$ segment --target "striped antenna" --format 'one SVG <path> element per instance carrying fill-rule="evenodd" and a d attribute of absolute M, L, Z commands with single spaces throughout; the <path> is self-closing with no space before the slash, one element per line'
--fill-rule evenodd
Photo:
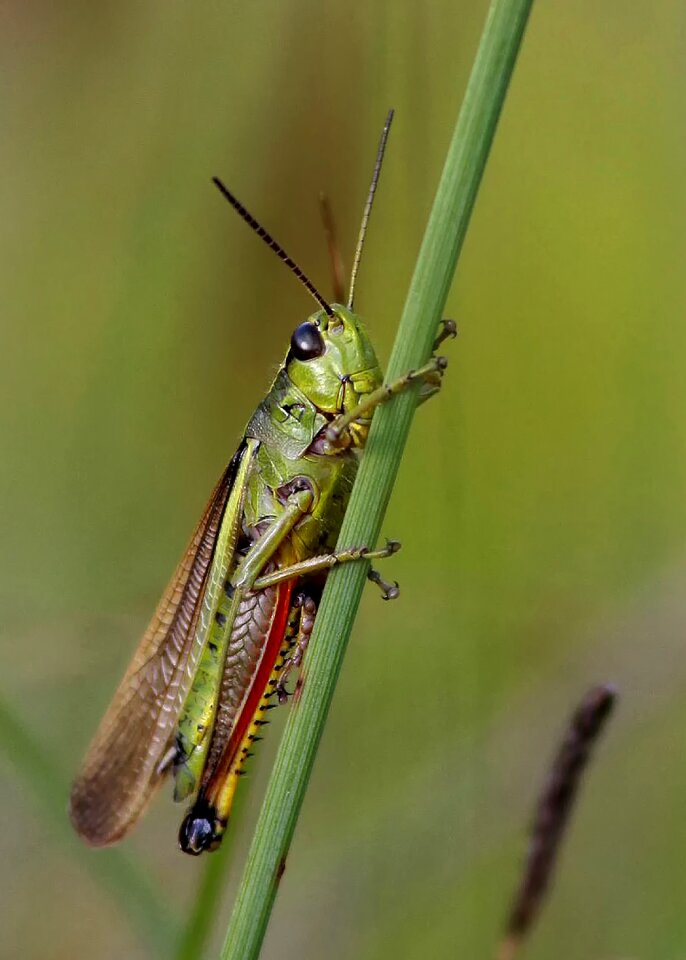
<path fill-rule="evenodd" d="M 353 309 L 355 286 L 370 215 L 378 182 L 389 132 L 394 113 L 394 109 L 389 109 L 382 132 L 376 157 L 371 183 L 363 213 L 357 244 L 352 267 L 348 303 L 348 308 Z"/>
<path fill-rule="evenodd" d="M 278 256 L 303 284 L 329 317 L 335 316 L 332 308 L 301 269 L 282 247 L 259 223 L 226 187 L 219 178 L 213 176 L 212 181 L 225 198 L 241 217 L 256 233 Z"/>

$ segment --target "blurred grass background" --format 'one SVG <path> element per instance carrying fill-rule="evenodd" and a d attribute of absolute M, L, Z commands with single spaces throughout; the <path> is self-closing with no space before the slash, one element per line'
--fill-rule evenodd
<path fill-rule="evenodd" d="M 686 949 L 683 725 L 686 720 L 686 499 L 685 350 L 686 138 L 683 121 L 686 10 L 671 0 L 650 5 L 541 3 L 534 11 L 465 247 L 448 312 L 461 323 L 443 395 L 419 415 L 385 527 L 405 548 L 391 563 L 404 591 L 397 604 L 381 604 L 372 590 L 364 602 L 266 943 L 264 956 L 371 960 L 491 956 L 521 858 L 533 797 L 565 715 L 589 683 L 612 678 L 623 699 L 582 797 L 552 902 L 531 946 L 530 959 L 679 960 Z M 3 293 L 0 691 L 67 775 L 71 776 L 202 506 L 310 302 L 293 279 L 220 200 L 208 179 L 218 173 L 326 291 L 330 269 L 316 203 L 320 188 L 332 198 L 345 251 L 352 252 L 380 126 L 389 104 L 398 110 L 356 298 L 385 360 L 487 7 L 475 2 L 264 3 L 195 5 L 147 2 L 1 5 L 0 281 Z M 12 765 L 2 759 L 0 957 L 149 957 L 125 915 L 55 835 Z M 182 919 L 203 866 L 175 849 L 180 812 L 165 795 L 125 846 L 149 868 L 169 908 Z M 221 918 L 226 916 L 278 734 L 276 721 L 246 785 Z"/>

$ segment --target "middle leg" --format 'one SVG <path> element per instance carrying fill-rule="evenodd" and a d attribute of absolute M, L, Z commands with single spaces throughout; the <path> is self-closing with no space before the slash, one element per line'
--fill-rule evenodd
<path fill-rule="evenodd" d="M 366 547 L 354 547 L 341 551 L 314 557 L 271 572 L 255 579 L 252 585 L 252 589 L 257 590 L 272 586 L 286 580 L 299 576 L 308 575 L 330 569 L 340 564 L 357 560 L 368 560 L 388 558 L 400 549 L 400 542 L 396 540 L 388 540 L 385 547 L 374 551 Z M 375 578 L 371 578 L 376 582 L 380 582 Z"/>

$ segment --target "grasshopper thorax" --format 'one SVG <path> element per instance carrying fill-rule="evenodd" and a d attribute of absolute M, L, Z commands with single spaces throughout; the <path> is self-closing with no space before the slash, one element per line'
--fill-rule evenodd
<path fill-rule="evenodd" d="M 373 346 L 359 317 L 347 307 L 339 304 L 331 304 L 332 315 L 323 310 L 314 313 L 294 331 L 285 364 L 286 371 L 293 384 L 323 413 L 333 415 L 348 411 L 358 404 L 361 397 L 382 385 L 382 376 Z"/>

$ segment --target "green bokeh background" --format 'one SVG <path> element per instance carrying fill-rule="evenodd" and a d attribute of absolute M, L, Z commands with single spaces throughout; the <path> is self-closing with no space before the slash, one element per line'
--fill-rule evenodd
<path fill-rule="evenodd" d="M 530 24 L 449 302 L 460 329 L 442 396 L 419 413 L 384 529 L 405 545 L 392 565 L 404 591 L 397 604 L 382 604 L 371 589 L 364 600 L 264 950 L 265 960 L 491 957 L 520 861 L 533 798 L 566 715 L 590 683 L 612 678 L 623 698 L 582 796 L 554 894 L 528 954 L 531 960 L 680 960 L 686 953 L 685 703 L 686 523 L 685 126 L 686 7 L 672 0 L 649 4 L 538 1 Z M 209 3 L 144 2 L 1 5 L 0 200 L 2 331 L 0 518 L 0 693 L 70 777 L 215 480 L 311 302 L 292 278 L 219 199 L 208 179 L 219 173 L 327 293 L 329 268 L 316 202 L 321 188 L 332 198 L 344 251 L 352 251 L 381 122 L 389 104 L 398 110 L 358 288 L 357 305 L 386 359 L 485 14 L 482 0 Z M 0 958 L 149 957 L 128 919 L 75 856 L 78 840 L 61 846 L 15 767 L 0 757 L 4 791 L 0 843 Z M 165 795 L 125 846 L 149 868 L 169 907 L 182 918 L 197 885 L 202 863 L 179 855 L 174 841 L 180 812 Z M 225 923 L 283 718 L 279 719 L 253 764 L 236 832 L 219 927 Z"/>

